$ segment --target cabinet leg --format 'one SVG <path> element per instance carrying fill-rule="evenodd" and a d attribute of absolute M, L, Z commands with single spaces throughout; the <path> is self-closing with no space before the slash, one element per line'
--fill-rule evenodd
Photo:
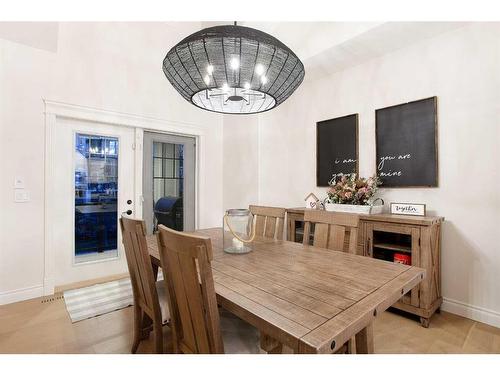
<path fill-rule="evenodd" d="M 421 317 L 420 320 L 421 326 L 425 328 L 428 328 L 429 326 L 429 318 L 425 318 Z"/>

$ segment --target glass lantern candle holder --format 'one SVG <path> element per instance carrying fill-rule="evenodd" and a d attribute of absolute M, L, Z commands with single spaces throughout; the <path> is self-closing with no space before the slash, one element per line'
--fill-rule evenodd
<path fill-rule="evenodd" d="M 223 236 L 224 251 L 228 253 L 239 254 L 243 254 L 252 251 L 252 242 L 255 236 L 255 232 L 253 229 L 253 216 L 248 209 L 228 209 L 224 215 Z"/>

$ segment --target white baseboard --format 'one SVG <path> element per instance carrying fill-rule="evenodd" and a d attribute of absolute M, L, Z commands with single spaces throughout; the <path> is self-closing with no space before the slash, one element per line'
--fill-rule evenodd
<path fill-rule="evenodd" d="M 0 305 L 2 305 L 16 302 L 26 300 L 43 296 L 44 289 L 42 284 L 36 286 L 28 287 L 6 292 L 0 293 Z"/>
<path fill-rule="evenodd" d="M 500 328 L 500 313 L 495 311 L 475 306 L 451 299 L 447 298 L 443 298 L 443 301 L 441 309 L 448 312 L 458 315 L 480 322 Z"/>

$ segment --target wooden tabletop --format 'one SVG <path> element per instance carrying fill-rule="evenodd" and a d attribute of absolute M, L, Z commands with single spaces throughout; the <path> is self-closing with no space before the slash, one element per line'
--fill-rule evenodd
<path fill-rule="evenodd" d="M 425 277 L 425 269 L 299 244 L 294 242 L 257 238 L 253 241 L 253 251 L 247 254 L 228 254 L 223 251 L 221 227 L 196 231 L 211 238 L 214 255 L 212 266 L 218 302 L 225 308 L 256 327 L 261 331 L 298 352 L 307 353 L 329 353 L 337 349 L 350 338 L 372 322 L 376 315 L 385 310 L 416 285 Z M 161 267 L 155 236 L 148 236 L 148 244 L 152 263 Z"/>

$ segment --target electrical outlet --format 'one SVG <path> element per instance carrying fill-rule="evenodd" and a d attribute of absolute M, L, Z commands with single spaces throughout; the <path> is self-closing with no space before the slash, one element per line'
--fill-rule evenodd
<path fill-rule="evenodd" d="M 16 203 L 21 203 L 28 202 L 30 199 L 30 195 L 28 190 L 22 189 L 15 189 L 15 193 L 14 200 Z"/>

